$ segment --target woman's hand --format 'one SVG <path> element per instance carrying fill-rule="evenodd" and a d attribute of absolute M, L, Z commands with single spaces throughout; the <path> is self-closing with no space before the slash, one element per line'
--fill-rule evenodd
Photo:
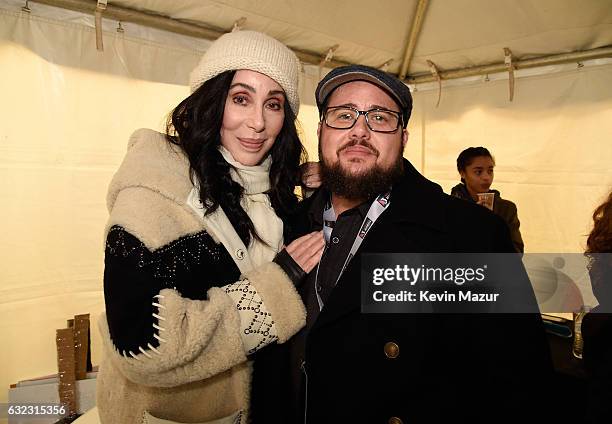
<path fill-rule="evenodd" d="M 320 187 L 322 182 L 321 179 L 320 166 L 319 162 L 305 162 L 300 166 L 301 180 L 302 185 L 309 189 L 315 189 Z"/>
<path fill-rule="evenodd" d="M 296 239 L 286 247 L 286 251 L 305 273 L 309 273 L 317 264 L 319 261 L 325 246 L 325 243 L 322 231 L 318 231 L 306 235 Z"/>

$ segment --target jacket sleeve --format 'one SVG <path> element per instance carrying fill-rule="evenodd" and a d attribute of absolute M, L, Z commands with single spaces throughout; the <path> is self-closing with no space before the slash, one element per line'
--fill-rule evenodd
<path fill-rule="evenodd" d="M 192 237 L 152 252 L 134 236 L 119 226 L 111 227 L 107 237 L 104 280 L 106 311 L 106 318 L 100 321 L 101 330 L 106 347 L 114 363 L 127 378 L 137 383 L 150 386 L 169 387 L 209 378 L 245 361 L 247 354 L 277 340 L 283 342 L 304 325 L 305 313 L 294 286 L 278 265 L 271 263 L 264 264 L 241 277 L 240 281 L 220 287 L 211 287 L 202 281 L 198 284 L 190 284 L 189 277 L 196 273 L 201 280 L 213 280 L 218 269 L 209 269 L 210 276 L 188 271 L 190 255 L 195 255 Z M 254 343 L 249 344 L 243 336 L 248 330 Z M 198 251 L 199 257 L 215 253 Z M 274 324 L 272 331 L 266 324 Z"/>

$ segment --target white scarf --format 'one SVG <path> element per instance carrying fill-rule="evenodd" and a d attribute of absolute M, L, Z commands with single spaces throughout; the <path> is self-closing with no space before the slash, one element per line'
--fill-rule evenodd
<path fill-rule="evenodd" d="M 197 187 L 193 188 L 187 200 L 188 204 L 202 216 L 206 224 L 207 230 L 226 247 L 240 271 L 244 273 L 257 266 L 272 260 L 283 244 L 283 224 L 272 207 L 268 195 L 264 193 L 270 188 L 269 171 L 273 160 L 268 156 L 260 165 L 252 166 L 245 166 L 236 161 L 228 150 L 220 145 L 219 150 L 227 162 L 231 165 L 230 172 L 231 178 L 245 188 L 241 201 L 241 205 L 253 223 L 257 233 L 268 245 L 253 238 L 246 249 L 221 207 L 211 214 L 204 217 L 203 209 L 199 201 L 199 191 Z"/>

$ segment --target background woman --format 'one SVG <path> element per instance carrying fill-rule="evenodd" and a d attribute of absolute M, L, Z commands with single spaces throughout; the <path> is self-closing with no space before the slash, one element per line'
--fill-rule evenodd
<path fill-rule="evenodd" d="M 517 252 L 524 253 L 524 245 L 519 228 L 520 224 L 518 217 L 516 205 L 512 202 L 501 198 L 499 191 L 490 189 L 494 178 L 494 173 L 495 161 L 488 149 L 481 147 L 471 147 L 461 152 L 457 159 L 457 169 L 461 177 L 461 183 L 452 188 L 451 195 L 480 204 L 485 202 L 478 197 L 478 193 L 494 193 L 493 212 L 500 216 L 508 225 L 513 243 Z"/>
<path fill-rule="evenodd" d="M 583 356 L 585 367 L 589 374 L 589 390 L 586 423 L 601 423 L 608 422 L 612 416 L 612 406 L 610 402 L 612 398 L 612 232 L 612 191 L 605 202 L 596 208 L 593 214 L 593 229 L 587 238 L 587 248 L 585 254 L 589 260 L 589 272 L 593 293 L 600 304 L 585 316 L 582 322 L 582 334 L 584 342 Z"/>
<path fill-rule="evenodd" d="M 295 120 L 299 106 L 297 90 L 300 61 L 287 47 L 265 35 L 247 30 L 223 35 L 209 48 L 190 78 L 192 93 L 175 108 L 168 120 L 167 135 L 141 128 L 131 136 L 126 157 L 110 185 L 107 200 L 110 216 L 107 226 L 104 282 L 106 315 L 100 322 L 105 351 L 98 378 L 97 404 L 102 423 L 207 422 L 221 423 L 247 423 L 251 374 L 250 355 L 268 344 L 285 341 L 305 324 L 305 311 L 294 285 L 316 264 L 325 242 L 318 232 L 300 238 L 281 251 L 283 243 L 283 219 L 298 203 L 293 193 L 303 148 L 296 133 Z"/>

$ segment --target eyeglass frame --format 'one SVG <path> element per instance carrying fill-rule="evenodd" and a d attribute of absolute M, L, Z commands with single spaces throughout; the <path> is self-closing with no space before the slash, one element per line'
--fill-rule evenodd
<path fill-rule="evenodd" d="M 321 115 L 321 119 L 327 127 L 334 129 L 343 130 L 347 130 L 351 129 L 355 126 L 361 115 L 363 115 L 368 129 L 374 132 L 383 133 L 389 134 L 397 132 L 397 131 L 403 123 L 403 117 L 401 112 L 382 108 L 376 108 L 370 109 L 366 111 L 357 109 L 353 107 L 349 106 L 341 106 L 337 106 L 327 107 Z M 368 118 L 368 113 L 376 111 L 389 112 L 397 116 L 398 120 L 396 128 L 392 130 L 387 131 L 383 131 L 374 129 L 370 126 Z M 357 113 L 357 116 L 353 123 L 350 127 L 344 128 L 339 128 L 331 126 L 327 121 L 327 113 L 331 110 L 335 109 L 348 109 L 353 111 Z"/>

